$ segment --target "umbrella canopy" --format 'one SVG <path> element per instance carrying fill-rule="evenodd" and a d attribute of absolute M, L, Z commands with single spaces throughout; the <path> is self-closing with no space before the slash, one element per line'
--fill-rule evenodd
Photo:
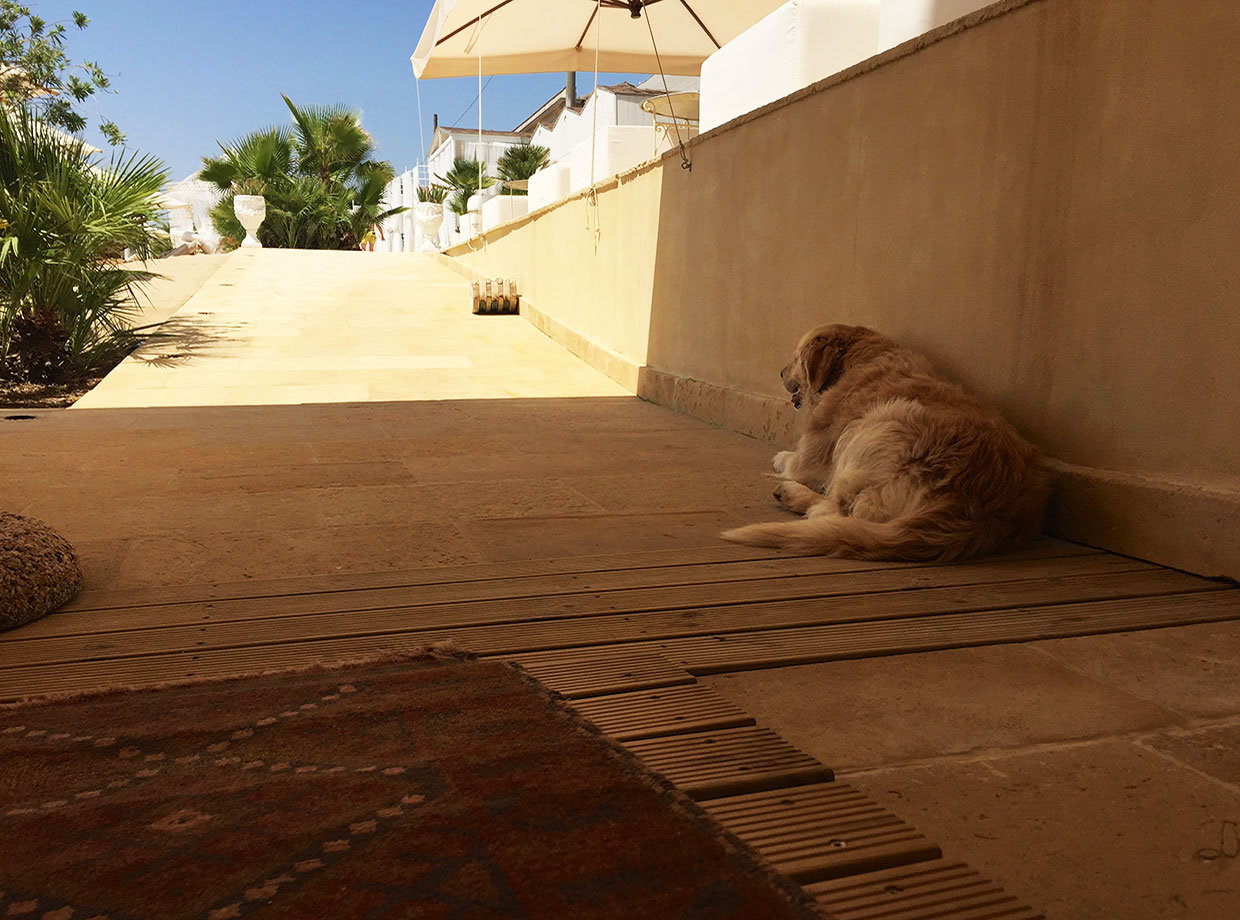
<path fill-rule="evenodd" d="M 480 56 L 483 75 L 595 70 L 596 28 L 598 49 L 597 69 L 604 72 L 698 74 L 702 60 L 787 0 L 600 0 L 539 0 L 437 0 L 411 60 L 416 78 L 477 76 Z M 651 31 L 658 48 L 658 57 L 652 45 Z"/>

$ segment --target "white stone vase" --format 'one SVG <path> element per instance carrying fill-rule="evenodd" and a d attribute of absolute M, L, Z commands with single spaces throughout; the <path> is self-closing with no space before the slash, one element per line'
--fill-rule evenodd
<path fill-rule="evenodd" d="M 444 206 L 440 203 L 426 201 L 415 204 L 414 213 L 416 222 L 421 235 L 421 251 L 439 251 L 439 233 L 444 220 Z"/>
<path fill-rule="evenodd" d="M 234 213 L 246 231 L 246 236 L 240 244 L 242 248 L 262 248 L 262 243 L 257 239 L 256 233 L 265 218 L 266 208 L 265 198 L 261 195 L 235 195 L 234 200 Z"/>
<path fill-rule="evenodd" d="M 481 192 L 476 192 L 467 199 L 467 213 L 461 217 L 461 231 L 466 239 L 471 239 L 481 234 L 482 228 L 481 210 L 483 198 Z"/>

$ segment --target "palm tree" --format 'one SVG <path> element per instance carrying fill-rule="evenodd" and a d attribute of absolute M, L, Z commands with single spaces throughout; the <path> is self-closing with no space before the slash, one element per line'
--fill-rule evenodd
<path fill-rule="evenodd" d="M 459 156 L 454 158 L 453 165 L 444 176 L 436 175 L 437 179 L 454 190 L 449 202 L 449 209 L 454 213 L 460 215 L 468 213 L 468 199 L 481 189 L 491 187 L 497 180 L 486 174 L 484 162 Z"/>
<path fill-rule="evenodd" d="M 168 176 L 157 159 L 144 155 L 115 156 L 104 168 L 95 167 L 82 147 L 47 129 L 46 122 L 22 109 L 0 110 L 0 378 L 41 383 L 71 382 L 120 358 L 133 343 L 130 328 L 139 308 L 135 298 L 151 274 L 122 266 L 117 257 L 126 247 L 144 258 L 149 256 L 162 235 L 154 197 Z"/>
<path fill-rule="evenodd" d="M 497 162 L 497 171 L 501 180 L 507 182 L 527 180 L 546 164 L 550 151 L 546 147 L 527 143 L 508 148 Z M 505 195 L 525 195 L 529 193 L 525 190 L 505 187 L 501 193 Z"/>
<path fill-rule="evenodd" d="M 293 173 L 296 161 L 296 155 L 289 131 L 283 128 L 271 128 L 249 134 L 229 145 L 220 144 L 223 156 L 216 158 L 204 157 L 199 177 L 226 191 L 241 180 L 253 180 L 267 185 Z"/>
<path fill-rule="evenodd" d="M 369 159 L 374 150 L 373 138 L 362 128 L 359 114 L 340 105 L 298 107 L 286 96 L 282 96 L 294 119 L 294 141 L 298 155 L 299 172 L 303 175 L 316 175 L 325 186 L 335 179 L 342 179 L 348 184 L 363 174 L 374 173 L 382 175 L 386 166 L 385 183 L 395 176 L 390 165 Z"/>
<path fill-rule="evenodd" d="M 240 241 L 244 232 L 232 212 L 233 197 L 240 183 L 257 183 L 267 199 L 267 217 L 258 234 L 263 245 L 289 248 L 354 249 L 367 230 L 405 208 L 384 208 L 383 191 L 396 173 L 390 163 L 372 159 L 374 140 L 361 126 L 359 114 L 339 105 L 299 107 L 283 95 L 294 120 L 292 129 L 274 128 L 254 132 L 230 144 L 220 144 L 223 156 L 204 159 L 200 176 L 226 193 L 210 213 L 213 222 L 222 235 Z"/>

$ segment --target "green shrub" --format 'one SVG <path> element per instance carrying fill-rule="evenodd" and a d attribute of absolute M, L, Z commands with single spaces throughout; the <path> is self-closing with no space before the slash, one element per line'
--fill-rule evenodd
<path fill-rule="evenodd" d="M 158 222 L 155 197 L 168 176 L 157 159 L 143 155 L 116 156 L 103 168 L 95 167 L 81 146 L 49 130 L 46 122 L 22 109 L 0 110 L 0 377 L 17 382 L 60 383 L 75 381 L 119 359 L 134 343 L 130 325 L 138 309 L 136 298 L 152 274 L 123 266 L 118 259 L 126 248 L 145 259 L 163 245 L 166 229 Z"/>
<path fill-rule="evenodd" d="M 506 182 L 527 180 L 546 164 L 550 151 L 546 147 L 527 143 L 507 148 L 497 162 L 497 171 L 500 178 Z M 513 189 L 506 186 L 501 192 L 502 195 L 523 196 L 529 193 L 523 189 Z"/>
<path fill-rule="evenodd" d="M 435 183 L 428 186 L 418 186 L 416 192 L 418 201 L 442 204 L 446 199 L 451 189 Z"/>
<path fill-rule="evenodd" d="M 445 176 L 435 176 L 452 190 L 451 196 L 448 201 L 449 211 L 460 216 L 468 213 L 468 199 L 481 189 L 491 187 L 495 182 L 494 178 L 486 174 L 484 162 L 457 156 Z"/>
<path fill-rule="evenodd" d="M 223 156 L 204 159 L 200 177 L 226 192 L 209 214 L 225 248 L 236 246 L 246 233 L 232 211 L 235 194 L 262 194 L 266 199 L 266 217 L 256 236 L 265 247 L 317 249 L 356 249 L 369 228 L 406 208 L 384 209 L 383 192 L 395 174 L 390 163 L 369 159 L 374 147 L 357 114 L 341 106 L 300 107 L 283 97 L 293 117 L 293 128 L 272 128 L 254 132 L 230 144 L 220 144 Z"/>

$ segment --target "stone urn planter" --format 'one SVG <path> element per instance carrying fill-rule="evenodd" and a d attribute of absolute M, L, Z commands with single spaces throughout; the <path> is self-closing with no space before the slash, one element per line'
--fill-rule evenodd
<path fill-rule="evenodd" d="M 467 213 L 461 216 L 461 231 L 466 239 L 471 239 L 481 234 L 482 230 L 482 223 L 481 212 L 483 197 L 480 192 L 476 192 L 467 200 Z"/>
<path fill-rule="evenodd" d="M 246 236 L 240 244 L 242 248 L 262 248 L 262 244 L 257 238 L 256 233 L 265 218 L 266 207 L 265 198 L 261 195 L 239 195 L 234 196 L 234 213 L 246 231 Z"/>
<path fill-rule="evenodd" d="M 421 233 L 421 251 L 439 251 L 439 233 L 444 220 L 444 209 L 443 204 L 434 202 L 418 202 L 414 209 L 415 220 L 418 228 Z"/>

